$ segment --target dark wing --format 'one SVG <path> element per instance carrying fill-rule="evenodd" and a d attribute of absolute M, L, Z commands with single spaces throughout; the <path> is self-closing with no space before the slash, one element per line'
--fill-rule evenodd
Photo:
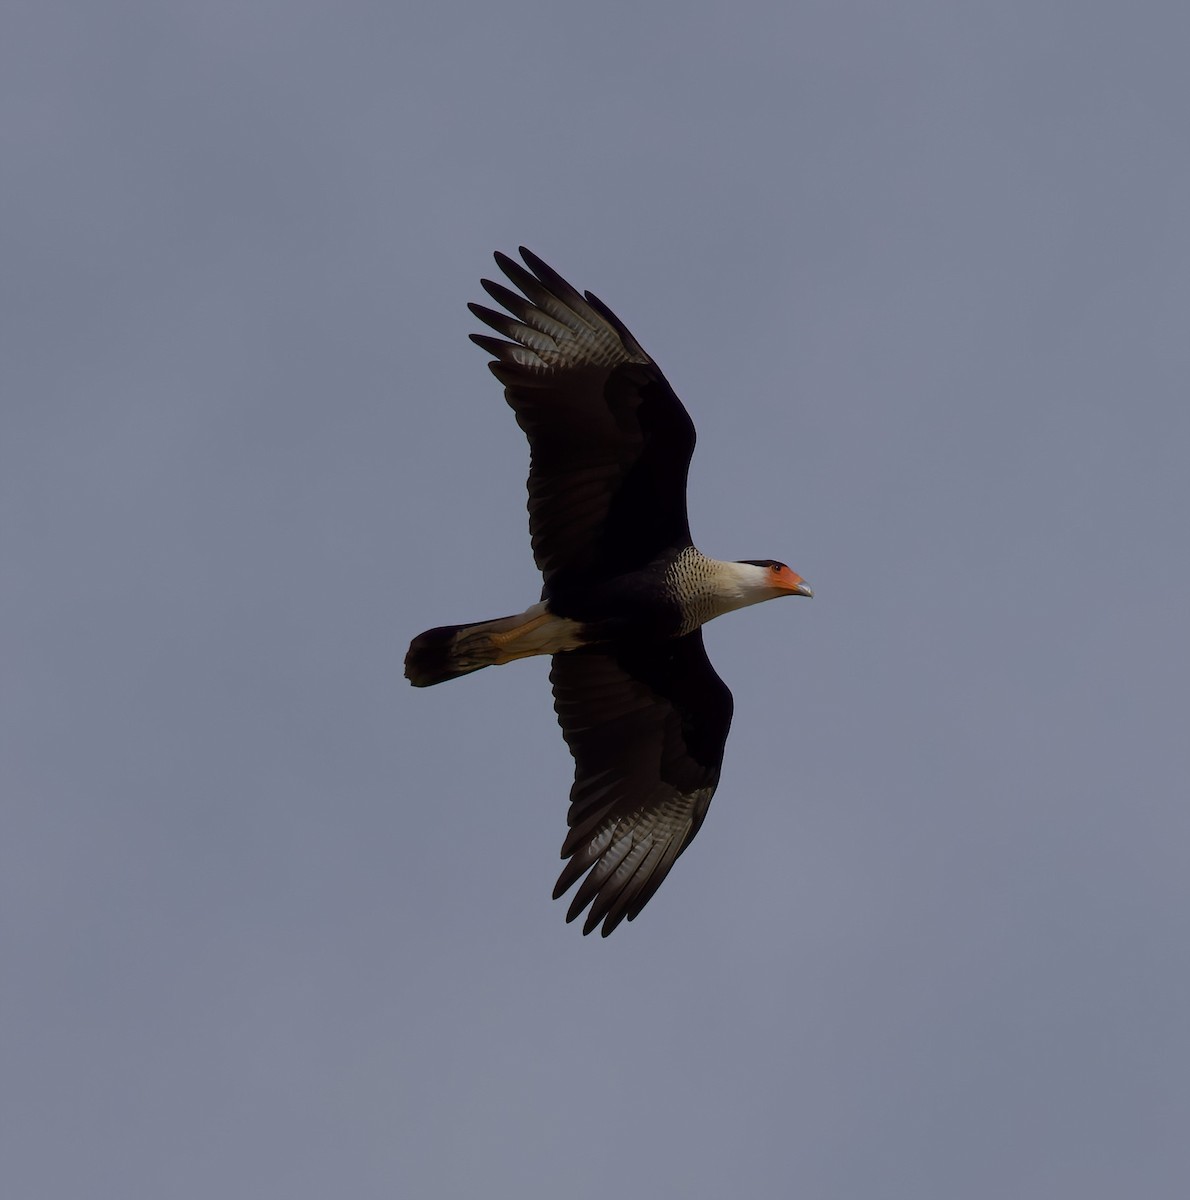
<path fill-rule="evenodd" d="M 733 709 L 732 694 L 708 662 L 700 629 L 680 639 L 646 644 L 611 644 L 553 656 L 551 673 L 557 716 L 577 766 L 562 857 L 570 859 L 553 890 L 556 899 L 587 871 L 566 915 L 569 922 L 592 904 L 582 931 L 587 935 L 602 921 L 605 937 L 625 918 L 633 920 L 662 883 L 673 864 L 699 830 L 716 787 Z"/>
<path fill-rule="evenodd" d="M 686 477 L 695 439 L 693 423 L 659 369 L 616 316 L 589 292 L 582 296 L 546 264 L 523 247 L 519 250 L 533 273 L 500 252 L 495 262 L 525 296 L 485 279 L 482 286 L 508 313 L 470 304 L 471 312 L 510 341 L 474 333 L 471 338 L 496 358 L 490 365 L 531 444 L 528 509 L 534 555 L 549 590 L 642 567 L 664 550 L 691 544 L 686 509 Z"/>

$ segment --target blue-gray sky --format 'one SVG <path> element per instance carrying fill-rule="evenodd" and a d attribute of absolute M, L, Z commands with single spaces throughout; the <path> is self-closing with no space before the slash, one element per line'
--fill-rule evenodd
<path fill-rule="evenodd" d="M 0 44 L 3 219 L 1 375 L 0 1167 L 6 1196 L 315 1197 L 760 1196 L 925 1200 L 1186 1195 L 1190 1185 L 1190 556 L 1190 155 L 1190 10 L 1180 3 L 557 4 L 11 3 Z M 606 941 L 582 938 L 551 899 L 571 771 L 539 660 L 416 693 L 400 677 L 407 639 L 426 626 L 515 612 L 538 595 L 523 513 L 527 448 L 468 333 L 491 251 L 523 242 L 612 306 L 658 360 L 699 425 L 690 496 L 695 537 L 708 554 L 785 559 L 816 586 L 816 600 L 738 613 L 708 628 L 708 649 L 737 698 L 723 781 L 703 830 L 644 915 Z"/>

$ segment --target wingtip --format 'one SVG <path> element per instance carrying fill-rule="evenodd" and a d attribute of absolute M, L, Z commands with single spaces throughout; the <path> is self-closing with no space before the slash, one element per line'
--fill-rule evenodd
<path fill-rule="evenodd" d="M 563 278 L 540 257 L 524 246 L 519 246 L 518 250 L 524 262 L 540 283 L 552 290 L 551 283 L 570 289 L 570 285 Z"/>

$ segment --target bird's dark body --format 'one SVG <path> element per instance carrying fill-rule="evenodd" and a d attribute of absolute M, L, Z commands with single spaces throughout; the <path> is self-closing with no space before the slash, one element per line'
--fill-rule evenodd
<path fill-rule="evenodd" d="M 591 640 L 604 641 L 658 641 L 677 637 L 681 632 L 684 619 L 680 596 L 673 585 L 674 566 L 681 552 L 673 549 L 637 570 L 606 577 L 590 576 L 581 586 L 557 575 L 544 587 L 542 595 L 552 613 L 582 622 Z"/>

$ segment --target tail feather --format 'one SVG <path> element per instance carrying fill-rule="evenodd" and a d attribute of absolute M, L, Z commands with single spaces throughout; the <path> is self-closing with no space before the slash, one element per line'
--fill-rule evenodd
<path fill-rule="evenodd" d="M 579 623 L 547 613 L 542 603 L 521 614 L 482 622 L 432 628 L 414 638 L 405 659 L 405 675 L 415 687 L 431 686 L 494 665 L 537 654 L 549 654 L 576 648 L 582 644 Z"/>
<path fill-rule="evenodd" d="M 454 657 L 455 636 L 461 631 L 467 629 L 468 625 L 458 625 L 433 628 L 417 636 L 412 642 L 406 655 L 404 667 L 405 675 L 415 687 L 430 686 L 478 670 L 487 663 L 480 662 L 464 665 Z"/>

